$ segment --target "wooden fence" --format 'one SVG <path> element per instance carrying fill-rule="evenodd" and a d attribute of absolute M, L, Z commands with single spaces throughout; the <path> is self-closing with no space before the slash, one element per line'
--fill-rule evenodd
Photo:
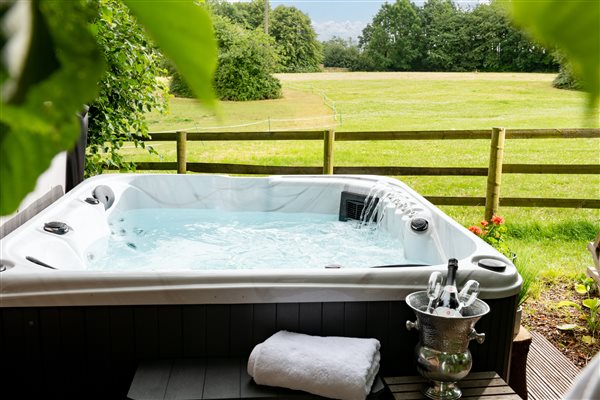
<path fill-rule="evenodd" d="M 501 178 L 503 174 L 600 174 L 600 164 L 503 164 L 504 139 L 567 139 L 600 138 L 600 129 L 512 129 L 494 128 L 490 130 L 414 131 L 339 132 L 333 130 L 309 131 L 231 132 L 189 132 L 151 133 L 152 141 L 176 141 L 177 149 L 177 162 L 145 162 L 137 163 L 137 170 L 176 170 L 180 173 L 192 172 L 209 173 L 278 175 L 299 174 L 362 174 L 396 176 L 406 175 L 419 176 L 488 176 L 487 189 L 484 197 L 426 196 L 428 200 L 437 205 L 486 206 L 485 217 L 489 218 L 500 206 L 529 207 L 600 208 L 600 199 L 554 198 L 528 198 L 500 197 Z M 422 140 L 456 140 L 459 139 L 490 139 L 490 152 L 489 167 L 422 167 L 376 166 L 334 166 L 334 143 L 341 141 Z M 186 146 L 188 141 L 252 141 L 254 140 L 264 141 L 277 140 L 316 140 L 323 141 L 323 165 L 306 167 L 298 166 L 270 166 L 238 164 L 187 162 Z"/>

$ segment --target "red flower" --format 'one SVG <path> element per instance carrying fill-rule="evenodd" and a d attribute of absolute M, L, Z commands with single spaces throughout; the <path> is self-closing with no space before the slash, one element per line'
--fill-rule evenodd
<path fill-rule="evenodd" d="M 489 222 L 485 220 L 483 220 L 480 222 L 481 226 L 485 227 L 489 225 Z"/>
<path fill-rule="evenodd" d="M 499 225 L 503 224 L 505 220 L 504 219 L 503 217 L 494 215 L 491 220 L 491 222 L 495 224 L 495 225 Z"/>
<path fill-rule="evenodd" d="M 469 229 L 471 232 L 479 236 L 483 233 L 483 231 L 480 227 L 476 226 L 470 226 Z"/>

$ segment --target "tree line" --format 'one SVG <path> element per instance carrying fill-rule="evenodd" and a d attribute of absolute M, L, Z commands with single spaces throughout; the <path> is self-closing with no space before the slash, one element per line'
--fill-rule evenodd
<path fill-rule="evenodd" d="M 325 67 L 341 67 L 359 71 L 430 71 L 543 72 L 556 71 L 559 65 L 551 51 L 535 43 L 512 24 L 505 8 L 497 0 L 487 4 L 480 4 L 471 9 L 460 8 L 452 0 L 427 0 L 421 8 L 407 0 L 397 0 L 393 3 L 385 3 L 363 31 L 357 43 L 339 38 L 334 38 L 323 43 L 324 51 L 323 63 Z"/>

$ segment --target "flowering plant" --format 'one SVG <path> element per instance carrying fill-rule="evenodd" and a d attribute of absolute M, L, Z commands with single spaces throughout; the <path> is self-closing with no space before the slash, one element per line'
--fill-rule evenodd
<path fill-rule="evenodd" d="M 489 221 L 483 220 L 477 225 L 470 226 L 469 230 L 481 238 L 509 258 L 513 258 L 513 254 L 502 236 L 508 230 L 504 224 L 505 220 L 503 217 L 494 215 Z"/>
<path fill-rule="evenodd" d="M 483 220 L 477 225 L 470 226 L 469 230 L 481 238 L 486 242 L 499 251 L 511 260 L 517 269 L 523 280 L 522 286 L 517 297 L 517 303 L 520 307 L 526 299 L 530 296 L 530 285 L 537 279 L 538 271 L 536 268 L 528 266 L 521 262 L 517 263 L 516 254 L 511 251 L 503 236 L 508 231 L 504 224 L 505 220 L 503 217 L 494 215 L 489 221 Z"/>

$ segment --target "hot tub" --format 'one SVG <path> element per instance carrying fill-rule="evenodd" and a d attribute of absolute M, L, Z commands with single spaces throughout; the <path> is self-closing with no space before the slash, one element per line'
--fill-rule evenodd
<path fill-rule="evenodd" d="M 516 298 L 522 281 L 511 262 L 401 182 L 388 178 L 368 176 L 281 176 L 254 178 L 202 175 L 103 175 L 87 180 L 0 242 L 2 269 L 0 276 L 0 302 L 3 321 L 2 341 L 8 343 L 6 365 L 14 365 L 16 383 L 20 368 L 37 371 L 43 385 L 28 388 L 61 397 L 80 396 L 82 388 L 95 384 L 102 396 L 125 392 L 138 359 L 160 357 L 245 357 L 255 344 L 281 329 L 321 335 L 376 337 L 382 342 L 382 369 L 384 373 L 413 373 L 412 350 L 418 338 L 404 329 L 404 322 L 413 316 L 403 300 L 410 293 L 424 289 L 431 271 L 445 271 L 448 257 L 459 259 L 458 286 L 470 278 L 480 281 L 482 297 L 493 311 L 481 320 L 477 329 L 489 334 L 485 345 L 473 347 L 474 370 L 493 370 L 507 376 Z M 230 220 L 242 214 L 303 222 L 317 218 L 317 227 L 301 240 L 298 250 L 288 251 L 288 242 L 276 243 L 277 258 L 265 266 L 258 235 L 238 240 L 251 247 L 240 252 L 259 251 L 240 261 L 226 252 L 213 255 L 209 249 L 220 250 L 217 243 L 188 255 L 191 244 L 203 235 L 192 230 L 167 243 L 164 254 L 148 248 L 147 231 L 155 230 L 157 225 L 144 225 L 156 217 L 159 226 L 171 219 L 184 221 L 185 229 L 205 218 L 217 224 L 224 214 Z M 306 239 L 340 224 L 355 230 L 376 231 L 386 239 L 385 249 L 366 256 L 360 238 L 334 247 L 333 255 L 321 250 L 318 242 L 330 241 L 332 235 L 316 238 L 315 248 L 302 249 Z M 373 218 L 378 224 L 359 224 L 360 215 Z M 96 382 L 98 372 L 110 378 L 110 384 Z M 377 199 L 372 210 L 363 201 Z M 112 254 L 119 245 L 124 252 Z M 275 241 L 286 235 L 275 233 Z M 73 374 L 81 379 L 64 378 Z"/>

